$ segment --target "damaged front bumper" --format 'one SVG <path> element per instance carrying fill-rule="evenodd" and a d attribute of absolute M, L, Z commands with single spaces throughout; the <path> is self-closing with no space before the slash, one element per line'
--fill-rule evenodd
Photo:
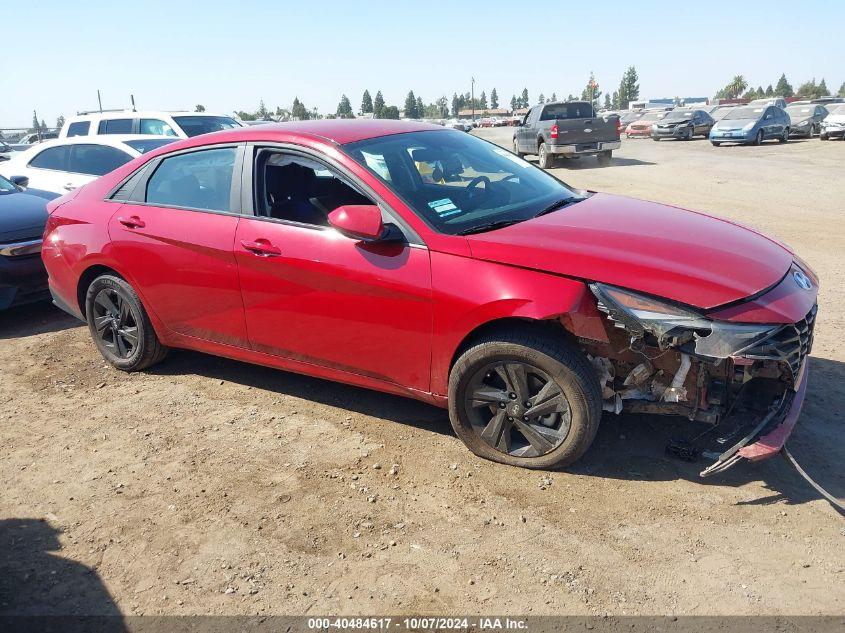
<path fill-rule="evenodd" d="M 742 460 L 759 461 L 777 455 L 794 428 L 806 394 L 807 359 L 811 350 L 816 312 L 817 278 L 811 272 L 808 278 L 795 264 L 782 281 L 761 297 L 705 314 L 630 291 L 600 284 L 591 284 L 599 309 L 613 326 L 606 328 L 607 341 L 580 340 L 600 379 L 606 411 L 677 415 L 711 427 L 691 440 L 672 440 L 666 451 L 685 459 L 708 458 L 715 462 L 700 473 L 704 477 L 726 470 Z M 809 310 L 802 318 L 790 323 L 773 323 L 775 319 Z M 778 316 L 770 312 L 775 305 L 782 311 Z"/>

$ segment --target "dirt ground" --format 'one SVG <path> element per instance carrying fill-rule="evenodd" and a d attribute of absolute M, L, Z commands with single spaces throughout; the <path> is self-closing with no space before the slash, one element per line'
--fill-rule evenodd
<path fill-rule="evenodd" d="M 537 473 L 477 460 L 453 435 L 445 412 L 417 402 L 194 353 L 178 352 L 150 373 L 129 375 L 107 368 L 89 340 L 87 329 L 46 303 L 0 313 L 0 610 L 140 614 L 605 614 L 842 614 L 845 610 L 845 521 L 780 459 L 757 465 L 744 464 L 722 476 L 699 480 L 700 467 L 665 456 L 665 443 L 684 426 L 663 418 L 605 416 L 595 446 L 572 472 Z M 845 406 L 845 225 L 845 143 L 813 140 L 761 146 L 712 148 L 708 142 L 626 140 L 609 167 L 598 168 L 594 159 L 571 161 L 554 173 L 574 186 L 630 195 L 704 210 L 760 227 L 793 246 L 820 273 L 822 289 L 807 401 L 790 446 L 798 461 L 837 498 L 845 496 L 843 413 Z M 508 146 L 512 129 L 477 132 Z"/>

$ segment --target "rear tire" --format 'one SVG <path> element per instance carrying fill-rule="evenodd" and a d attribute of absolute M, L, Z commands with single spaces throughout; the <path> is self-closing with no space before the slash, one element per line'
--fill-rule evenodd
<path fill-rule="evenodd" d="M 711 144 L 716 147 L 719 147 L 721 144 L 721 142 L 713 141 L 711 141 Z"/>
<path fill-rule="evenodd" d="M 149 317 L 134 290 L 126 281 L 116 276 L 107 274 L 97 277 L 90 285 L 86 294 L 86 317 L 91 335 L 97 348 L 106 361 L 118 369 L 129 372 L 140 371 L 161 362 L 170 350 L 159 341 L 150 321 Z"/>
<path fill-rule="evenodd" d="M 827 141 L 829 138 L 826 134 L 822 133 L 819 134 L 819 139 L 822 141 Z"/>
<path fill-rule="evenodd" d="M 505 464 L 533 469 L 559 468 L 572 464 L 583 455 L 595 438 L 602 411 L 601 391 L 595 372 L 584 354 L 555 333 L 538 328 L 524 327 L 505 329 L 476 342 L 462 353 L 450 372 L 449 387 L 449 412 L 453 428 L 460 439 L 478 456 Z M 531 410 L 541 412 L 536 418 Z"/>
<path fill-rule="evenodd" d="M 598 164 L 604 166 L 611 164 L 612 154 L 612 150 L 605 150 L 597 154 Z"/>
<path fill-rule="evenodd" d="M 540 168 L 545 169 L 551 168 L 553 163 L 553 158 L 548 152 L 547 146 L 545 142 L 540 142 L 538 149 L 538 164 Z"/>

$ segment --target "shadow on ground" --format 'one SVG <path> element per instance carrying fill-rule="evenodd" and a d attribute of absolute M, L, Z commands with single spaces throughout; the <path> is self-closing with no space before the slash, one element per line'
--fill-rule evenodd
<path fill-rule="evenodd" d="M 94 630 L 114 632 L 126 630 L 120 612 L 96 571 L 78 562 L 60 556 L 59 531 L 44 520 L 31 518 L 0 519 L 0 616 L 0 622 L 12 623 L 12 630 L 44 630 L 52 620 L 39 618 L 44 616 L 111 616 L 97 622 Z M 72 619 L 58 622 L 63 630 L 79 630 Z M 21 620 L 9 619 L 11 615 Z"/>
<path fill-rule="evenodd" d="M 55 332 L 71 328 L 84 326 L 84 323 L 62 311 L 48 301 L 44 301 L 11 308 L 0 312 L 0 340 L 30 336 L 51 332 Z"/>

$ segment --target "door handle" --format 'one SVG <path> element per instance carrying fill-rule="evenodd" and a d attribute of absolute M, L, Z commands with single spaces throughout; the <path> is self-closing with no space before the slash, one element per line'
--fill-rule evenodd
<path fill-rule="evenodd" d="M 259 239 L 254 241 L 242 240 L 241 244 L 243 248 L 257 255 L 266 257 L 273 256 L 277 256 L 281 255 L 281 250 L 265 239 Z"/>
<path fill-rule="evenodd" d="M 127 218 L 121 217 L 118 218 L 118 222 L 125 226 L 129 228 L 141 228 L 145 227 L 145 222 L 135 215 L 134 215 Z"/>

